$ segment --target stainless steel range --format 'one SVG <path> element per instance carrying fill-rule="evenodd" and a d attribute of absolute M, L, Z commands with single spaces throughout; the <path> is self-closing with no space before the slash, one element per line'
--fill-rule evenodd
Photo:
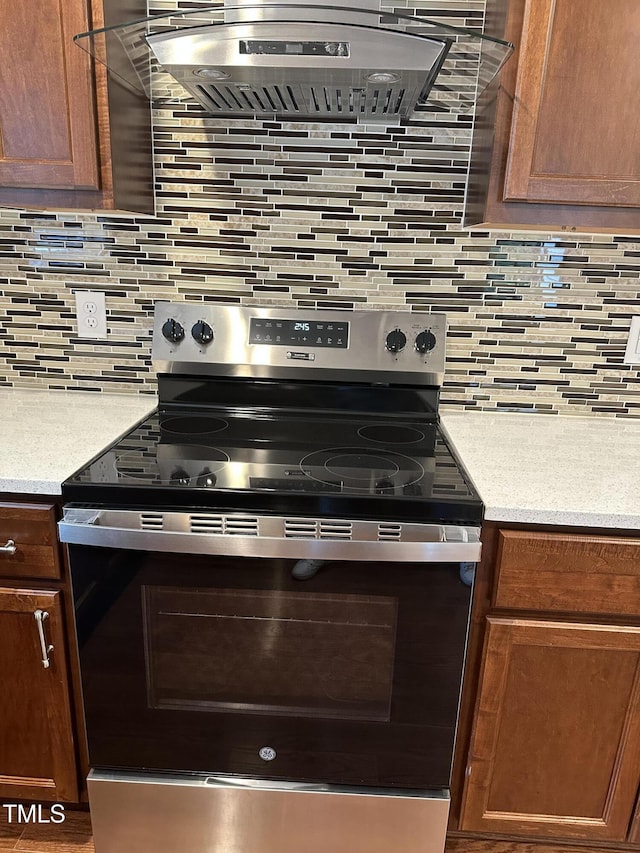
<path fill-rule="evenodd" d="M 69 549 L 91 771 L 88 781 L 97 853 L 267 853 L 383 853 L 443 853 L 448 810 L 448 794 L 471 590 L 461 579 L 460 564 L 478 560 L 482 505 L 439 429 L 438 399 L 444 371 L 445 316 L 437 314 L 296 310 L 159 303 L 156 311 L 153 352 L 159 387 L 159 410 L 63 485 L 66 506 L 59 533 Z"/>

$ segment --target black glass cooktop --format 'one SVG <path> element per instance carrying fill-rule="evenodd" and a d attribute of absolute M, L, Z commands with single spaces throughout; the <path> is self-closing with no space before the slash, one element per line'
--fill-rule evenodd
<path fill-rule="evenodd" d="M 66 482 L 62 490 L 67 501 L 118 505 L 199 506 L 322 515 L 395 518 L 406 520 L 434 520 L 471 523 L 480 521 L 481 503 L 450 451 L 434 420 L 398 420 L 388 416 L 273 412 L 232 409 L 174 410 L 156 413 Z"/>

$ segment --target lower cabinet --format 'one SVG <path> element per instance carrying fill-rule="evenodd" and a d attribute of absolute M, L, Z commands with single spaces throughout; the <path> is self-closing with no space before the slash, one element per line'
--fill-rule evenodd
<path fill-rule="evenodd" d="M 495 833 L 619 841 L 626 839 L 640 782 L 640 628 L 489 617 L 486 637 L 480 695 L 476 707 L 476 721 L 468 764 L 463 829 Z"/>
<path fill-rule="evenodd" d="M 64 605 L 68 590 L 68 576 L 56 534 L 57 507 L 54 503 L 21 499 L 0 501 L 0 798 L 0 802 L 28 799 L 40 802 L 61 802 L 74 803 L 79 801 L 77 744 L 74 735 L 74 719 L 79 715 L 71 699 L 75 692 L 68 663 L 70 656 L 67 642 L 69 631 Z"/>
<path fill-rule="evenodd" d="M 459 823 L 459 830 L 515 838 L 615 844 L 616 851 L 640 842 L 640 806 L 636 812 L 640 782 L 640 537 L 503 528 L 491 524 L 484 539 L 486 553 L 494 556 L 485 567 L 484 642 L 468 752 Z"/>
<path fill-rule="evenodd" d="M 0 717 L 0 794 L 3 799 L 32 799 L 40 801 L 76 802 L 78 798 L 77 776 L 69 692 L 69 682 L 65 651 L 66 646 L 61 604 L 61 591 L 8 588 L 0 588 L 0 683 L 2 690 Z"/>

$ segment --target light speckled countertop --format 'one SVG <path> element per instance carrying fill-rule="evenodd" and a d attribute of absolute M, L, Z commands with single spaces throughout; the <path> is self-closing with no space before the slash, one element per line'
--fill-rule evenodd
<path fill-rule="evenodd" d="M 442 424 L 473 481 L 485 505 L 485 519 L 497 521 L 631 529 L 640 529 L 640 420 L 592 417 L 539 415 L 481 412 L 447 412 L 441 415 Z"/>
<path fill-rule="evenodd" d="M 157 402 L 154 396 L 104 394 L 89 392 L 41 391 L 25 389 L 0 388 L 0 402 L 4 415 L 0 421 L 0 492 L 55 495 L 61 493 L 61 484 L 70 475 L 155 409 Z"/>

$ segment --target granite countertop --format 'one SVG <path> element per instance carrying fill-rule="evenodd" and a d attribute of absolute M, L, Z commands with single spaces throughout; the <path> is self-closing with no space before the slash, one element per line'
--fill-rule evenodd
<path fill-rule="evenodd" d="M 0 492 L 55 495 L 61 494 L 61 485 L 63 481 L 155 409 L 157 402 L 154 396 L 108 394 L 77 391 L 58 391 L 0 388 L 0 403 L 4 413 L 0 425 Z"/>
<path fill-rule="evenodd" d="M 640 420 L 609 418 L 480 412 L 445 412 L 441 417 L 442 424 L 485 504 L 485 519 L 495 521 L 640 530 Z"/>

